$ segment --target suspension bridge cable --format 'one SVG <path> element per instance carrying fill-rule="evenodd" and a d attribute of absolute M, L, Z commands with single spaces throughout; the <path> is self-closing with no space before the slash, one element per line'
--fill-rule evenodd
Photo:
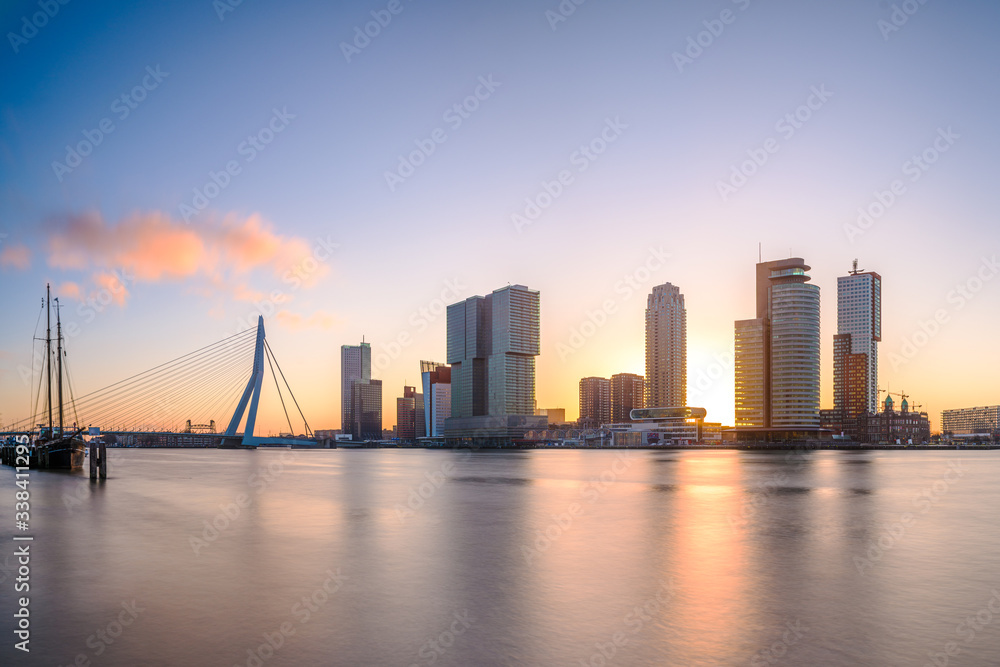
<path fill-rule="evenodd" d="M 168 366 L 193 355 L 231 340 L 240 336 L 245 335 L 249 332 L 254 331 L 254 329 L 249 329 L 228 337 L 209 345 L 182 356 L 159 365 L 153 368 L 134 375 L 130 377 L 97 390 L 81 397 L 81 400 L 99 392 L 107 390 L 127 382 L 165 366 Z"/>
<path fill-rule="evenodd" d="M 200 356 L 189 360 L 185 364 L 172 369 L 164 369 L 155 374 L 133 381 L 130 385 L 117 387 L 113 385 L 102 390 L 98 390 L 87 395 L 89 397 L 78 399 L 81 409 L 94 412 L 105 410 L 115 401 L 125 401 L 119 405 L 127 405 L 131 397 L 147 395 L 170 377 L 184 373 L 198 367 L 194 364 L 203 363 Z M 223 358 L 235 357 L 247 353 L 243 350 L 234 350 L 224 354 Z"/>
<path fill-rule="evenodd" d="M 225 415 L 230 415 L 235 413 L 236 406 L 241 396 L 243 389 L 238 386 L 237 391 L 232 392 L 229 396 L 229 401 L 225 405 L 224 409 L 220 410 L 220 414 Z M 228 431 L 228 421 L 225 421 L 225 427 L 222 432 Z M 236 426 L 237 430 L 239 426 L 238 423 Z M 245 385 L 246 382 L 242 383 Z"/>
<path fill-rule="evenodd" d="M 282 407 L 286 417 L 286 420 L 289 426 L 289 433 L 294 436 L 294 428 L 291 423 L 283 398 L 277 378 L 274 372 L 274 367 L 271 362 L 272 356 L 269 347 L 265 346 L 266 357 L 272 374 Z"/>
<path fill-rule="evenodd" d="M 306 435 L 312 435 L 311 430 L 303 413 L 297 402 L 291 389 L 275 356 L 274 360 L 275 364 L 278 368 L 278 370 L 288 389 L 290 395 L 304 422 Z M 272 356 L 274 356 L 265 338 L 264 344 L 271 353 Z"/>
<path fill-rule="evenodd" d="M 230 414 L 228 410 L 223 409 L 227 404 L 235 402 L 235 397 L 240 395 L 244 389 L 249 376 L 245 372 L 241 375 L 237 376 L 240 380 L 228 393 L 220 392 L 217 400 L 209 407 L 207 412 L 199 418 L 199 423 L 204 423 L 206 416 L 216 415 L 223 416 Z M 219 424 L 228 426 L 228 420 L 219 420 Z"/>
<path fill-rule="evenodd" d="M 242 376 L 245 365 L 241 359 L 235 359 L 226 366 L 219 369 L 213 375 L 202 380 L 198 391 L 183 395 L 176 400 L 172 395 L 169 400 L 174 401 L 172 408 L 174 418 L 182 422 L 186 414 L 194 423 L 204 423 L 204 419 L 199 419 L 201 412 L 197 416 L 190 414 L 219 394 L 231 388 L 238 378 Z M 210 416 L 218 416 L 213 413 L 209 413 Z M 183 387 L 180 391 L 184 391 Z"/>
<path fill-rule="evenodd" d="M 247 329 L 204 347 L 117 382 L 74 399 L 74 405 L 86 410 L 100 410 L 108 408 L 108 400 L 121 399 L 124 392 L 131 394 L 147 392 L 150 387 L 161 381 L 171 373 L 183 370 L 198 362 L 200 358 L 212 353 L 224 350 L 235 355 L 246 353 L 245 344 L 254 338 L 255 329 Z M 41 400 L 37 398 L 35 408 L 31 416 L 17 423 L 34 423 L 39 417 L 38 404 Z M 39 395 L 41 390 L 41 383 L 39 383 Z"/>
<path fill-rule="evenodd" d="M 170 374 L 150 380 L 141 391 L 130 396 L 114 398 L 117 402 L 108 405 L 106 404 L 110 397 L 104 398 L 100 405 L 88 406 L 88 409 L 97 414 L 106 414 L 110 412 L 119 412 L 126 418 L 136 410 L 149 409 L 152 403 L 161 411 L 166 403 L 167 408 L 176 395 L 190 390 L 191 380 L 197 378 L 199 374 L 210 378 L 212 373 L 233 363 L 238 363 L 245 353 L 234 352 L 222 357 L 203 362 L 200 366 L 180 369 Z"/>

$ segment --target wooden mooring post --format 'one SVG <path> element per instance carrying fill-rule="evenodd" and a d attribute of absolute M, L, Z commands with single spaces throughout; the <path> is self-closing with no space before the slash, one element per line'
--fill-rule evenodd
<path fill-rule="evenodd" d="M 98 443 L 91 440 L 90 445 L 90 479 L 95 480 L 99 478 L 103 480 L 107 478 L 107 463 L 106 444 L 103 442 Z"/>

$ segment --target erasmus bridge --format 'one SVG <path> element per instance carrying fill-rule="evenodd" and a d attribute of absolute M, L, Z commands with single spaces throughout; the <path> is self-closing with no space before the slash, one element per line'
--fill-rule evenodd
<path fill-rule="evenodd" d="M 71 381 L 67 415 L 76 428 L 89 427 L 91 435 L 99 433 L 110 443 L 146 446 L 205 446 L 255 448 L 259 446 L 316 446 L 317 442 L 265 336 L 263 317 L 259 317 L 257 327 L 248 329 L 102 388 L 73 398 Z M 289 430 L 279 437 L 264 437 L 255 433 L 262 387 L 269 379 L 274 382 Z M 47 420 L 41 380 L 38 384 L 33 416 L 7 425 L 0 436 L 29 435 Z M 289 411 L 296 413 L 295 423 L 301 425 L 298 437 Z M 227 424 L 224 431 L 216 432 L 215 424 Z"/>

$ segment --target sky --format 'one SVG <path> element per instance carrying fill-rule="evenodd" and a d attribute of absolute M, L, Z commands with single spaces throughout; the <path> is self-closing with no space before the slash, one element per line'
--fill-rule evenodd
<path fill-rule="evenodd" d="M 563 407 L 576 419 L 580 377 L 644 372 L 644 298 L 657 283 L 679 285 L 687 305 L 689 404 L 708 408 L 708 420 L 733 424 L 733 321 L 754 316 L 754 262 L 802 256 L 822 294 L 822 403 L 832 408 L 832 338 L 836 331 L 836 279 L 858 264 L 883 276 L 883 324 L 879 384 L 927 410 L 936 430 L 942 409 L 999 404 L 1000 328 L 996 169 L 1000 6 L 986 1 L 925 2 L 716 0 L 709 2 L 453 2 L 418 0 L 328 3 L 202 0 L 177 4 L 4 2 L 0 19 L 0 331 L 0 420 L 11 421 L 30 412 L 32 340 L 46 281 L 60 297 L 75 388 L 81 395 L 246 329 L 264 314 L 268 340 L 313 430 L 340 427 L 339 346 L 364 340 L 373 346 L 373 376 L 383 381 L 384 428 L 395 424 L 395 398 L 418 381 L 420 359 L 445 361 L 445 304 L 516 283 L 541 291 L 541 346 L 536 369 L 538 408 Z M 258 422 L 267 433 L 286 429 L 279 401 L 265 393 Z"/>

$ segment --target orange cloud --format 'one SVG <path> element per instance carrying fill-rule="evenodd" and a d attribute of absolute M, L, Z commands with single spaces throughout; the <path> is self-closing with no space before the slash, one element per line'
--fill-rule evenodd
<path fill-rule="evenodd" d="M 67 281 L 58 286 L 55 293 L 60 297 L 68 298 L 83 302 L 83 292 L 79 284 L 71 281 Z"/>
<path fill-rule="evenodd" d="M 315 260 L 312 245 L 302 238 L 283 236 L 274 232 L 271 225 L 256 214 L 244 219 L 228 216 L 220 221 L 189 224 L 172 219 L 169 215 L 156 211 L 133 214 L 116 224 L 109 224 L 96 212 L 73 217 L 61 222 L 50 233 L 48 241 L 48 263 L 57 268 L 120 270 L 137 281 L 148 282 L 204 277 L 215 290 L 229 293 L 233 298 L 243 301 L 258 301 L 263 295 L 243 282 L 232 281 L 232 275 L 240 276 L 257 269 L 269 270 L 276 276 L 303 275 L 300 284 L 310 287 L 329 268 Z M 303 265 L 312 270 L 303 272 Z"/>
<path fill-rule="evenodd" d="M 98 295 L 105 296 L 105 293 L 110 296 L 111 301 L 124 308 L 129 293 L 127 288 L 123 282 L 117 275 L 110 273 L 101 273 L 95 274 L 92 278 L 98 289 Z M 103 297 L 100 301 L 104 301 Z"/>
<path fill-rule="evenodd" d="M 0 267 L 10 267 L 21 270 L 26 270 L 30 265 L 30 252 L 28 248 L 22 244 L 13 244 L 5 246 L 0 253 Z"/>

